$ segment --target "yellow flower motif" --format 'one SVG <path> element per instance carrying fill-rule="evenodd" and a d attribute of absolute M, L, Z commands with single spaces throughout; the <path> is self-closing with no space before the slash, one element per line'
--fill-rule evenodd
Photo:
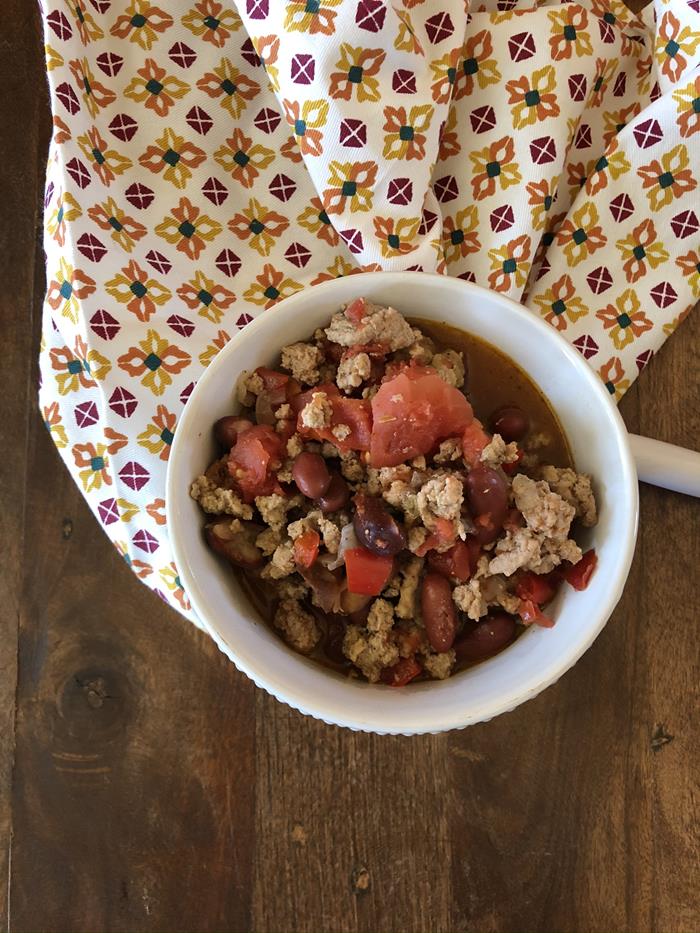
<path fill-rule="evenodd" d="M 594 195 L 608 186 L 608 178 L 616 180 L 627 172 L 631 170 L 631 166 L 624 153 L 619 147 L 619 140 L 614 137 L 607 152 L 596 161 L 588 166 L 585 190 L 587 194 Z"/>
<path fill-rule="evenodd" d="M 687 279 L 693 295 L 697 298 L 700 298 L 700 250 L 696 249 L 691 249 L 688 253 L 676 258 L 675 262 L 683 274 Z"/>
<path fill-rule="evenodd" d="M 323 135 L 320 128 L 325 125 L 329 108 L 328 102 L 322 99 L 305 101 L 300 110 L 298 101 L 282 100 L 287 121 L 292 128 L 299 148 L 302 153 L 315 156 L 321 155 L 323 150 L 322 145 Z"/>
<path fill-rule="evenodd" d="M 202 271 L 197 271 L 193 279 L 178 288 L 177 294 L 190 310 L 195 311 L 201 316 L 215 323 L 219 322 L 227 310 L 235 300 L 235 294 L 206 276 Z"/>
<path fill-rule="evenodd" d="M 113 103 L 116 99 L 116 94 L 108 87 L 97 81 L 90 67 L 87 58 L 70 60 L 69 67 L 76 83 L 80 90 L 84 102 L 90 116 L 94 119 L 100 110 Z"/>
<path fill-rule="evenodd" d="M 661 19 L 655 39 L 655 56 L 660 66 L 661 73 L 674 84 L 679 81 L 700 44 L 700 32 L 692 29 L 690 25 L 685 25 L 681 30 L 679 19 L 669 10 L 664 13 Z"/>
<path fill-rule="evenodd" d="M 409 112 L 404 106 L 397 107 L 389 106 L 384 108 L 385 123 L 383 127 L 385 131 L 383 153 L 384 158 L 393 159 L 423 159 L 425 155 L 426 134 L 430 126 L 434 110 L 432 106 L 427 104 L 411 107 Z"/>
<path fill-rule="evenodd" d="M 58 311 L 72 323 L 77 324 L 79 311 L 78 302 L 95 292 L 97 283 L 79 269 L 74 269 L 62 256 L 59 260 L 59 267 L 49 284 L 46 299 L 48 304 L 54 311 Z"/>
<path fill-rule="evenodd" d="M 241 240 L 246 240 L 260 255 L 265 257 L 269 255 L 275 243 L 275 239 L 288 228 L 289 222 L 284 216 L 264 206 L 256 198 L 251 198 L 247 207 L 243 211 L 236 214 L 228 223 L 229 230 Z"/>
<path fill-rule="evenodd" d="M 111 238 L 128 253 L 131 252 L 136 242 L 146 235 L 147 231 L 146 227 L 125 213 L 116 203 L 113 198 L 109 197 L 105 202 L 96 204 L 87 210 L 88 216 L 103 230 L 110 233 Z"/>
<path fill-rule="evenodd" d="M 608 60 L 601 58 L 596 58 L 596 75 L 593 87 L 593 92 L 589 99 L 589 103 L 591 107 L 597 107 L 601 105 L 605 97 L 608 85 L 618 70 L 619 64 L 619 60 L 615 58 Z"/>
<path fill-rule="evenodd" d="M 598 371 L 608 391 L 615 397 L 616 401 L 620 399 L 630 386 L 630 379 L 623 379 L 624 373 L 621 361 L 618 357 L 611 357 Z"/>
<path fill-rule="evenodd" d="M 139 506 L 122 497 L 116 499 L 117 511 L 118 511 L 120 520 L 125 523 L 129 523 L 140 511 Z"/>
<path fill-rule="evenodd" d="M 494 290 L 502 292 L 525 288 L 530 267 L 531 241 L 529 236 L 521 235 L 500 247 L 489 250 L 488 255 L 491 262 L 491 272 L 488 278 L 489 285 Z"/>
<path fill-rule="evenodd" d="M 394 43 L 394 48 L 399 51 L 403 51 L 422 56 L 423 50 L 420 42 L 415 34 L 411 21 L 409 12 L 405 10 L 394 9 L 394 14 L 399 23 L 399 28 Z"/>
<path fill-rule="evenodd" d="M 443 224 L 442 241 L 437 241 L 447 263 L 451 263 L 478 251 L 481 246 L 477 231 L 479 218 L 477 206 L 469 205 L 453 216 L 445 216 Z"/>
<path fill-rule="evenodd" d="M 156 311 L 156 307 L 161 306 L 171 299 L 172 295 L 169 289 L 149 276 L 147 272 L 133 260 L 113 278 L 105 283 L 105 287 L 108 293 L 120 303 L 126 304 L 127 309 L 141 321 L 148 321 Z"/>
<path fill-rule="evenodd" d="M 114 149 L 108 147 L 108 145 L 100 135 L 96 127 L 91 127 L 86 134 L 79 136 L 77 140 L 81 150 L 96 174 L 107 188 L 115 178 L 122 174 L 134 165 L 128 157 L 122 155 Z"/>
<path fill-rule="evenodd" d="M 101 40 L 104 36 L 104 32 L 95 22 L 92 16 L 88 11 L 83 0 L 72 0 L 72 5 L 74 9 L 76 26 L 83 45 L 87 45 L 91 42 Z"/>
<path fill-rule="evenodd" d="M 68 440 L 65 428 L 61 423 L 62 419 L 59 409 L 58 402 L 52 402 L 49 406 L 45 406 L 42 411 L 43 415 L 44 425 L 50 433 L 54 443 L 57 448 L 62 449 L 68 445 Z"/>
<path fill-rule="evenodd" d="M 570 4 L 548 13 L 552 33 L 549 42 L 552 60 L 557 61 L 591 55 L 593 51 L 589 34 L 586 28 L 588 24 L 588 16 L 584 7 L 578 4 Z"/>
<path fill-rule="evenodd" d="M 204 214 L 188 198 L 182 197 L 177 207 L 171 209 L 171 213 L 155 228 L 155 232 L 169 243 L 175 245 L 177 250 L 184 253 L 189 259 L 197 260 L 205 248 L 207 242 L 212 242 L 222 231 L 221 225 L 215 220 Z"/>
<path fill-rule="evenodd" d="M 171 562 L 168 567 L 164 568 L 159 571 L 160 576 L 166 586 L 173 594 L 182 608 L 186 611 L 190 609 L 190 603 L 183 589 L 175 564 Z"/>
<path fill-rule="evenodd" d="M 274 159 L 276 153 L 259 144 L 252 144 L 252 139 L 247 137 L 239 128 L 235 128 L 231 137 L 225 143 L 214 152 L 214 160 L 237 181 L 246 188 L 251 188 L 260 171 L 266 168 Z"/>
<path fill-rule="evenodd" d="M 376 179 L 377 167 L 376 163 L 370 161 L 357 163 L 348 162 L 342 163 L 334 160 L 329 163 L 329 175 L 326 188 L 323 193 L 323 205 L 327 213 L 342 213 L 348 206 L 351 213 L 358 212 L 365 212 L 371 210 L 373 198 L 373 192 L 372 188 Z"/>
<path fill-rule="evenodd" d="M 170 15 L 158 7 L 151 4 L 150 0 L 132 0 L 128 7 L 117 19 L 110 30 L 111 35 L 121 38 L 127 38 L 145 50 L 150 50 L 158 38 L 158 34 L 164 32 L 173 25 L 173 20 Z"/>
<path fill-rule="evenodd" d="M 177 189 L 184 189 L 192 174 L 192 170 L 200 165 L 205 159 L 204 151 L 177 134 L 172 128 L 166 128 L 163 133 L 139 158 L 139 164 L 148 169 L 155 174 L 162 173 L 162 177 L 173 184 Z"/>
<path fill-rule="evenodd" d="M 50 357 L 52 368 L 57 374 L 55 378 L 58 388 L 59 394 L 64 395 L 77 391 L 81 388 L 93 388 L 96 384 L 96 380 L 102 380 L 111 369 L 111 363 L 97 351 L 93 349 L 88 350 L 86 342 L 78 335 L 72 352 L 67 346 L 50 350 Z"/>
<path fill-rule="evenodd" d="M 244 299 L 267 309 L 280 300 L 302 289 L 302 285 L 290 278 L 285 276 L 283 272 L 277 270 L 269 263 L 264 266 L 262 274 L 258 275 L 255 281 L 244 293 Z"/>
<path fill-rule="evenodd" d="M 249 103 L 260 92 L 260 85 L 255 81 L 237 69 L 228 58 L 222 58 L 218 66 L 211 71 L 203 75 L 197 83 L 197 88 L 213 99 L 218 99 L 220 104 L 236 121 Z"/>
<path fill-rule="evenodd" d="M 515 149 L 512 137 L 504 136 L 483 149 L 470 153 L 474 176 L 471 182 L 474 199 L 480 200 L 495 193 L 497 185 L 502 191 L 520 182 L 522 177 L 518 169 L 518 163 L 514 161 Z"/>
<path fill-rule="evenodd" d="M 185 351 L 174 345 L 170 344 L 153 329 L 149 329 L 144 340 L 139 341 L 138 346 L 132 346 L 117 361 L 119 367 L 132 376 L 141 378 L 141 383 L 157 396 L 161 396 L 172 382 L 172 374 L 177 374 L 191 363 L 191 358 Z"/>
<path fill-rule="evenodd" d="M 531 217 L 533 229 L 537 231 L 545 227 L 549 211 L 552 206 L 556 192 L 559 175 L 550 180 L 544 179 L 538 182 L 527 183 L 526 190 L 529 196 L 528 204 L 532 207 Z"/>
<path fill-rule="evenodd" d="M 640 302 L 635 291 L 631 288 L 626 290 L 619 296 L 614 305 L 610 304 L 596 314 L 611 338 L 615 347 L 620 350 L 630 344 L 634 339 L 652 328 L 652 322 L 640 309 Z"/>
<path fill-rule="evenodd" d="M 353 274 L 359 273 L 363 270 L 347 261 L 342 256 L 338 256 L 334 261 L 325 271 L 320 273 L 311 281 L 311 285 L 316 285 L 320 283 Z"/>
<path fill-rule="evenodd" d="M 667 337 L 671 336 L 682 322 L 686 319 L 692 308 L 688 307 L 685 311 L 678 315 L 671 321 L 663 325 L 663 332 Z"/>
<path fill-rule="evenodd" d="M 678 117 L 677 123 L 680 128 L 680 137 L 687 138 L 696 133 L 700 132 L 700 81 L 700 74 L 684 87 L 673 92 L 673 98 L 678 105 L 677 109 Z"/>
<path fill-rule="evenodd" d="M 52 71 L 64 65 L 64 60 L 60 53 L 47 43 L 44 48 L 47 70 Z"/>
<path fill-rule="evenodd" d="M 564 252 L 570 265 L 574 267 L 601 248 L 605 246 L 607 240 L 600 225 L 598 212 L 593 202 L 587 201 L 570 217 L 566 219 L 559 229 L 556 238 L 557 245 L 562 246 Z"/>
<path fill-rule="evenodd" d="M 206 368 L 230 339 L 230 335 L 225 330 L 219 330 L 215 339 L 199 356 L 199 362 Z"/>
<path fill-rule="evenodd" d="M 280 88 L 279 75 L 279 70 L 275 64 L 278 58 L 280 41 L 278 36 L 274 35 L 255 37 L 251 40 L 256 53 L 262 62 L 268 77 L 273 92 L 278 92 Z"/>
<path fill-rule="evenodd" d="M 286 12 L 283 28 L 290 32 L 298 31 L 314 34 L 332 35 L 335 30 L 334 21 L 337 13 L 330 8 L 338 6 L 341 0 L 313 0 L 309 2 L 305 0 L 293 0 L 287 3 Z"/>
<path fill-rule="evenodd" d="M 587 314 L 587 310 L 581 298 L 576 295 L 576 290 L 572 280 L 568 274 L 564 274 L 546 291 L 533 299 L 534 303 L 538 308 L 541 316 L 549 323 L 561 331 L 566 330 L 568 323 L 572 323 Z"/>
<path fill-rule="evenodd" d="M 623 261 L 623 269 L 628 283 L 633 283 L 647 273 L 647 264 L 652 270 L 669 259 L 669 254 L 661 242 L 656 239 L 657 235 L 653 221 L 649 217 L 633 229 L 632 233 L 616 242 L 616 246 L 621 253 Z"/>
<path fill-rule="evenodd" d="M 176 424 L 176 416 L 168 410 L 165 405 L 158 405 L 155 415 L 144 431 L 138 435 L 138 443 L 152 454 L 158 454 L 160 459 L 164 461 L 168 460 L 172 443 L 174 438 L 174 432 Z"/>
<path fill-rule="evenodd" d="M 375 102 L 381 98 L 377 76 L 386 54 L 383 49 L 367 49 L 360 47 L 356 48 L 347 43 L 342 43 L 340 47 L 340 59 L 335 63 L 338 71 L 331 73 L 328 93 L 331 98 L 349 100 L 355 95 L 358 102 L 370 101 Z"/>
<path fill-rule="evenodd" d="M 296 218 L 297 222 L 303 228 L 314 234 L 319 238 L 331 246 L 336 246 L 339 241 L 339 237 L 319 199 L 314 197 L 311 202 Z"/>
<path fill-rule="evenodd" d="M 506 90 L 508 94 L 508 103 L 512 105 L 512 118 L 514 129 L 520 129 L 550 117 L 559 116 L 560 110 L 554 91 L 556 87 L 556 74 L 553 65 L 548 65 L 540 69 L 535 70 L 529 78 L 525 75 L 506 83 Z"/>
<path fill-rule="evenodd" d="M 374 232 L 379 242 L 383 258 L 391 258 L 408 254 L 419 247 L 416 239 L 420 225 L 420 217 L 404 217 L 396 219 L 392 217 L 374 217 Z"/>
<path fill-rule="evenodd" d="M 109 470 L 109 459 L 108 454 L 113 454 L 127 445 L 127 438 L 109 427 L 105 429 L 104 436 L 111 443 L 95 443 L 75 444 L 72 449 L 75 465 L 87 468 L 78 472 L 85 492 L 101 489 L 102 484 L 112 485 L 112 479 Z"/>
<path fill-rule="evenodd" d="M 230 9 L 226 9 L 216 0 L 199 0 L 189 12 L 182 17 L 181 22 L 192 34 L 217 47 L 223 47 L 233 32 L 237 31 L 243 25 L 237 13 Z"/>
<path fill-rule="evenodd" d="M 642 186 L 645 190 L 652 210 L 656 211 L 671 204 L 675 196 L 679 197 L 693 190 L 698 186 L 689 166 L 688 152 L 684 144 L 680 144 L 669 151 L 661 155 L 661 160 L 654 160 L 647 165 L 640 167 L 636 172 L 642 180 Z"/>
<path fill-rule="evenodd" d="M 189 85 L 174 76 L 170 75 L 152 58 L 147 58 L 141 68 L 136 73 L 124 91 L 125 96 L 139 103 L 144 103 L 147 108 L 154 111 L 158 116 L 166 116 L 175 101 L 184 97 L 190 89 Z"/>
<path fill-rule="evenodd" d="M 65 242 L 65 223 L 79 218 L 82 214 L 80 206 L 73 196 L 68 192 L 62 192 L 57 199 L 55 208 L 54 209 L 46 222 L 47 229 L 59 246 L 63 246 Z"/>

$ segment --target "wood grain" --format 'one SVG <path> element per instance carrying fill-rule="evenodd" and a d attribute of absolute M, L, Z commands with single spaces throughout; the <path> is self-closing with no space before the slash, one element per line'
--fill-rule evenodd
<path fill-rule="evenodd" d="M 136 581 L 103 535 L 55 452 L 36 411 L 35 364 L 43 283 L 37 226 L 47 125 L 37 13 L 25 0 L 5 0 L 4 37 L 13 54 L 0 56 L 0 113 L 10 116 L 0 137 L 3 189 L 1 322 L 8 373 L 0 403 L 7 435 L 0 477 L 4 494 L 0 523 L 5 560 L 0 564 L 0 908 L 8 930 L 243 931 L 539 931 L 691 931 L 700 928 L 700 846 L 696 774 L 699 755 L 697 619 L 700 518 L 698 501 L 643 487 L 639 544 L 627 588 L 615 615 L 589 652 L 561 681 L 533 701 L 490 723 L 445 735 L 410 738 L 358 735 L 302 717 L 254 688 L 207 640 Z M 700 434 L 700 314 L 695 313 L 652 362 L 620 406 L 629 428 L 675 443 L 697 445 Z"/>

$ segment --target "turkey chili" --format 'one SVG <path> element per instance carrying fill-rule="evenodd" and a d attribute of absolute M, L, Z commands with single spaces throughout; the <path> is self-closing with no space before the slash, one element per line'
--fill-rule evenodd
<path fill-rule="evenodd" d="M 236 570 L 255 606 L 292 648 L 340 671 L 397 687 L 419 678 L 442 679 L 507 647 L 528 625 L 552 626 L 545 607 L 564 582 L 582 590 L 596 567 L 595 552 L 583 553 L 575 539 L 577 529 L 596 524 L 596 505 L 589 476 L 575 472 L 560 426 L 543 396 L 523 372 L 493 347 L 447 325 L 407 320 L 396 310 L 356 298 L 306 341 L 283 347 L 277 368 L 243 373 L 236 389 L 242 412 L 218 420 L 213 428 L 221 456 L 191 486 L 191 494 L 207 515 L 204 531 L 208 545 Z"/>

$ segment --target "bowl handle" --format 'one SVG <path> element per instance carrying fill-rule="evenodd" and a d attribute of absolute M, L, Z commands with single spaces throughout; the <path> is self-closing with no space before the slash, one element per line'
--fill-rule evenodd
<path fill-rule="evenodd" d="M 700 498 L 700 452 L 693 451 L 650 438 L 630 434 L 629 439 L 633 456 L 635 460 L 640 481 Z"/>

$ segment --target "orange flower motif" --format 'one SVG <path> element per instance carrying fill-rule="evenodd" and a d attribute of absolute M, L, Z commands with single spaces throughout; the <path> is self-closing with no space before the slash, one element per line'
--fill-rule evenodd
<path fill-rule="evenodd" d="M 121 38 L 127 38 L 145 50 L 150 50 L 160 34 L 165 31 L 173 25 L 173 19 L 169 14 L 152 4 L 147 0 L 132 0 L 125 12 L 118 17 L 110 30 L 111 35 Z"/>
<path fill-rule="evenodd" d="M 520 129 L 550 117 L 559 116 L 560 110 L 554 91 L 556 86 L 556 74 L 553 66 L 548 65 L 540 69 L 535 70 L 529 78 L 525 75 L 506 83 L 506 90 L 508 94 L 508 103 L 512 105 L 512 117 L 514 129 Z"/>
<path fill-rule="evenodd" d="M 311 285 L 315 285 L 341 277 L 371 270 L 364 270 L 357 266 L 353 265 L 341 256 L 338 256 L 334 261 L 325 271 L 320 273 L 311 281 Z"/>
<path fill-rule="evenodd" d="M 252 38 L 252 43 L 256 53 L 262 62 L 271 85 L 275 92 L 279 91 L 279 73 L 276 64 L 278 58 L 280 41 L 278 36 L 272 34 Z"/>
<path fill-rule="evenodd" d="M 189 90 L 189 85 L 175 77 L 167 75 L 166 71 L 153 58 L 147 58 L 143 66 L 136 71 L 136 75 L 124 90 L 125 96 L 139 103 L 144 103 L 145 107 L 151 110 L 161 117 L 167 116 L 175 101 L 184 97 Z"/>
<path fill-rule="evenodd" d="M 82 211 L 79 205 L 73 196 L 68 192 L 62 192 L 57 199 L 55 207 L 46 222 L 47 229 L 59 246 L 63 246 L 65 242 L 66 221 L 71 221 L 77 219 L 82 215 Z"/>
<path fill-rule="evenodd" d="M 156 525 L 161 526 L 166 524 L 165 507 L 165 500 L 162 498 L 157 498 L 146 506 L 146 512 L 154 521 Z"/>
<path fill-rule="evenodd" d="M 439 143 L 439 148 L 438 161 L 440 162 L 452 156 L 458 155 L 461 151 L 461 147 L 457 130 L 457 125 L 456 108 L 450 107 L 448 111 L 447 118 L 442 127 Z"/>
<path fill-rule="evenodd" d="M 622 349 L 643 333 L 651 329 L 653 325 L 640 309 L 640 302 L 635 291 L 631 288 L 626 290 L 619 296 L 614 305 L 610 304 L 596 314 L 618 350 Z"/>
<path fill-rule="evenodd" d="M 104 203 L 95 205 L 87 210 L 88 216 L 103 230 L 109 232 L 113 240 L 124 249 L 127 253 L 131 252 L 135 243 L 146 235 L 146 227 L 127 214 L 119 208 L 113 198 L 109 197 Z"/>
<path fill-rule="evenodd" d="M 331 73 L 328 93 L 331 98 L 349 100 L 355 95 L 358 102 L 370 101 L 375 102 L 380 99 L 379 83 L 376 77 L 387 53 L 381 49 L 367 49 L 360 47 L 356 48 L 347 43 L 342 43 L 340 47 L 340 57 L 335 66 L 341 70 Z"/>
<path fill-rule="evenodd" d="M 414 55 L 423 56 L 423 49 L 421 44 L 415 33 L 408 10 L 402 10 L 395 7 L 394 12 L 395 16 L 399 23 L 397 34 L 394 43 L 394 48 L 399 51 L 407 52 Z"/>
<path fill-rule="evenodd" d="M 184 253 L 190 259 L 198 259 L 205 247 L 206 242 L 210 242 L 222 232 L 222 228 L 219 223 L 203 213 L 187 197 L 182 197 L 177 207 L 172 209 L 171 213 L 155 229 L 156 233 L 170 243 L 175 245 L 177 250 Z"/>
<path fill-rule="evenodd" d="M 605 154 L 596 161 L 588 166 L 585 188 L 587 194 L 594 195 L 607 187 L 609 179 L 617 180 L 627 172 L 631 170 L 631 166 L 624 153 L 619 147 L 619 140 L 614 138 Z"/>
<path fill-rule="evenodd" d="M 170 290 L 150 277 L 146 271 L 142 269 L 136 261 L 132 260 L 123 268 L 119 274 L 104 284 L 108 293 L 120 303 L 125 304 L 128 310 L 132 313 L 141 321 L 148 321 L 156 311 L 157 306 L 165 304 L 172 296 Z"/>
<path fill-rule="evenodd" d="M 645 190 L 652 210 L 656 211 L 671 204 L 673 200 L 697 188 L 697 183 L 692 174 L 689 164 L 688 152 L 684 144 L 679 144 L 671 150 L 663 154 L 660 161 L 655 159 L 650 163 L 637 169 L 637 174 L 642 180 L 642 186 Z"/>
<path fill-rule="evenodd" d="M 387 217 L 374 217 L 374 234 L 380 243 L 380 247 L 383 257 L 390 258 L 408 254 L 416 250 L 419 244 L 416 239 L 420 225 L 420 217 L 399 218 Z"/>
<path fill-rule="evenodd" d="M 483 149 L 469 154 L 474 173 L 471 183 L 474 199 L 478 201 L 494 194 L 497 186 L 502 190 L 519 183 L 522 179 L 518 169 L 518 164 L 514 161 L 515 149 L 512 137 L 506 135 Z"/>
<path fill-rule="evenodd" d="M 230 339 L 230 335 L 225 330 L 219 330 L 216 337 L 211 344 L 207 346 L 203 352 L 199 356 L 199 361 L 202 366 L 206 368 Z"/>
<path fill-rule="evenodd" d="M 107 143 L 101 137 L 96 127 L 91 127 L 86 134 L 79 136 L 77 141 L 83 153 L 90 163 L 92 168 L 105 186 L 109 187 L 115 177 L 121 175 L 133 165 L 130 159 L 119 154 L 116 150 L 109 148 Z"/>
<path fill-rule="evenodd" d="M 270 264 L 265 264 L 262 274 L 256 277 L 255 281 L 244 294 L 243 298 L 267 309 L 280 300 L 302 289 L 302 285 L 288 277 L 282 272 L 277 270 Z"/>
<path fill-rule="evenodd" d="M 63 144 L 71 139 L 71 133 L 69 128 L 65 122 L 58 116 L 54 115 L 53 120 L 53 142 L 59 145 Z"/>
<path fill-rule="evenodd" d="M 532 224 L 534 230 L 538 230 L 543 229 L 546 223 L 548 213 L 553 203 L 558 177 L 551 180 L 544 179 L 538 182 L 531 182 L 527 184 L 526 191 L 529 196 L 528 203 L 532 208 Z"/>
<path fill-rule="evenodd" d="M 466 96 L 472 96 L 477 86 L 482 90 L 490 85 L 496 84 L 501 81 L 501 74 L 498 69 L 496 59 L 492 57 L 493 47 L 489 31 L 485 29 L 467 38 L 462 53 L 461 60 L 456 74 L 453 98 L 459 100 Z"/>
<path fill-rule="evenodd" d="M 94 349 L 89 350 L 84 340 L 80 337 L 76 337 L 74 350 L 70 351 L 67 346 L 52 349 L 49 355 L 53 369 L 57 374 L 55 378 L 60 396 L 83 389 L 95 387 L 97 381 L 102 380 L 111 370 L 111 363 Z"/>
<path fill-rule="evenodd" d="M 331 161 L 329 165 L 329 175 L 326 188 L 323 193 L 323 205 L 327 214 L 342 213 L 347 207 L 351 213 L 368 211 L 372 208 L 373 194 L 373 186 L 376 180 L 377 168 L 376 163 L 369 161 L 359 163 Z"/>
<path fill-rule="evenodd" d="M 72 0 L 71 5 L 75 14 L 74 20 L 81 42 L 85 46 L 91 42 L 102 39 L 104 36 L 103 30 L 96 24 L 92 16 L 88 11 L 83 0 Z"/>
<path fill-rule="evenodd" d="M 314 34 L 332 35 L 335 30 L 335 22 L 336 12 L 330 8 L 338 6 L 341 0 L 313 0 L 309 2 L 305 0 L 292 0 L 286 4 L 286 15 L 283 28 L 289 32 L 299 31 Z"/>
<path fill-rule="evenodd" d="M 597 107 L 601 105 L 604 99 L 607 88 L 610 82 L 618 69 L 619 61 L 615 58 L 608 61 L 606 59 L 596 58 L 596 75 L 593 86 L 593 92 L 588 103 L 592 107 Z"/>
<path fill-rule="evenodd" d="M 332 224 L 319 198 L 313 197 L 308 207 L 307 206 L 296 219 L 298 224 L 303 228 L 314 234 L 319 238 L 331 246 L 337 246 L 339 240 L 339 236 Z"/>
<path fill-rule="evenodd" d="M 567 4 L 556 10 L 548 12 L 552 34 L 549 40 L 551 55 L 554 61 L 569 60 L 573 55 L 577 58 L 592 54 L 592 47 L 589 33 L 586 31 L 588 24 L 588 16 L 584 7 L 577 4 Z"/>
<path fill-rule="evenodd" d="M 568 193 L 570 202 L 574 202 L 579 192 L 585 185 L 587 181 L 589 171 L 591 171 L 595 163 L 592 159 L 586 166 L 583 162 L 570 162 L 567 166 L 567 181 Z"/>
<path fill-rule="evenodd" d="M 298 146 L 301 153 L 314 156 L 322 155 L 323 149 L 322 144 L 323 134 L 320 129 L 326 123 L 329 106 L 327 101 L 321 99 L 304 101 L 300 111 L 300 102 L 283 99 L 284 110 L 287 121 L 293 129 Z"/>
<path fill-rule="evenodd" d="M 253 99 L 260 91 L 260 85 L 255 81 L 235 68 L 229 58 L 222 58 L 220 64 L 211 71 L 206 73 L 197 83 L 197 88 L 213 99 L 218 99 L 220 104 L 236 121 L 246 108 L 249 101 Z"/>
<path fill-rule="evenodd" d="M 109 470 L 109 459 L 108 454 L 114 454 L 127 445 L 127 438 L 107 426 L 104 437 L 112 443 L 106 444 L 100 443 L 75 444 L 72 449 L 75 465 L 87 468 L 78 472 L 85 492 L 101 489 L 103 484 L 112 485 L 112 480 Z"/>
<path fill-rule="evenodd" d="M 156 174 L 162 173 L 162 177 L 173 184 L 177 189 L 183 189 L 192 175 L 192 169 L 197 167 L 205 160 L 205 153 L 200 149 L 177 134 L 169 128 L 139 157 L 139 164 Z"/>
<path fill-rule="evenodd" d="M 700 76 L 697 76 L 683 88 L 674 91 L 672 96 L 678 105 L 677 111 L 679 115 L 677 120 L 681 137 L 687 138 L 700 131 Z"/>
<path fill-rule="evenodd" d="M 172 375 L 179 373 L 191 363 L 191 357 L 182 349 L 169 343 L 167 339 L 161 337 L 155 330 L 149 329 L 145 338 L 118 358 L 117 363 L 129 375 L 141 378 L 141 383 L 155 395 L 159 397 L 172 382 Z"/>
<path fill-rule="evenodd" d="M 290 136 L 285 143 L 281 146 L 280 151 L 281 156 L 288 159 L 292 162 L 297 164 L 302 162 L 303 158 L 296 140 L 295 136 Z"/>
<path fill-rule="evenodd" d="M 430 63 L 433 82 L 431 86 L 432 98 L 435 103 L 442 104 L 449 102 L 457 77 L 457 71 L 461 58 L 462 49 L 454 48 L 442 57 Z"/>
<path fill-rule="evenodd" d="M 202 271 L 196 271 L 194 278 L 177 289 L 177 294 L 190 310 L 195 311 L 201 316 L 215 323 L 219 322 L 236 298 L 235 294 L 207 277 Z"/>
<path fill-rule="evenodd" d="M 56 447 L 59 449 L 65 448 L 68 444 L 68 440 L 65 428 L 62 424 L 62 419 L 59 408 L 58 402 L 53 402 L 48 406 L 43 407 L 42 412 L 44 424 L 46 428 L 49 432 Z"/>
<path fill-rule="evenodd" d="M 696 249 L 691 249 L 688 253 L 676 258 L 675 262 L 682 272 L 685 277 L 687 278 L 694 297 L 700 298 L 700 252 Z"/>
<path fill-rule="evenodd" d="M 546 291 L 541 295 L 533 297 L 533 302 L 538 308 L 541 316 L 558 330 L 562 331 L 566 329 L 569 323 L 573 323 L 580 318 L 586 315 L 587 310 L 581 298 L 576 296 L 576 290 L 572 280 L 568 274 L 564 274 Z"/>
<path fill-rule="evenodd" d="M 478 226 L 478 211 L 475 205 L 469 205 L 452 217 L 447 215 L 443 221 L 442 244 L 445 259 L 449 264 L 478 251 L 482 247 L 476 230 Z"/>
<path fill-rule="evenodd" d="M 520 290 L 526 285 L 529 268 L 529 260 L 531 253 L 531 238 L 527 235 L 521 235 L 501 247 L 491 249 L 488 254 L 491 264 L 492 271 L 488 278 L 489 285 L 493 290 L 501 292 Z"/>
<path fill-rule="evenodd" d="M 641 110 L 641 105 L 636 101 L 628 106 L 618 111 L 607 111 L 603 113 L 604 131 L 603 143 L 605 148 L 609 147 L 613 140 L 622 130 L 630 122 L 638 115 Z"/>
<path fill-rule="evenodd" d="M 247 240 L 260 256 L 268 256 L 275 243 L 275 239 L 289 227 L 289 221 L 285 217 L 264 206 L 253 197 L 245 210 L 236 214 L 228 223 L 229 230 L 241 240 Z"/>
<path fill-rule="evenodd" d="M 138 435 L 138 443 L 152 454 L 157 454 L 161 460 L 168 461 L 176 424 L 176 416 L 163 405 L 158 405 L 155 415 L 144 431 Z"/>
<path fill-rule="evenodd" d="M 430 104 L 411 107 L 409 111 L 404 107 L 396 107 L 388 106 L 384 108 L 385 123 L 383 127 L 385 131 L 383 153 L 384 158 L 395 159 L 419 160 L 425 158 L 426 133 L 430 127 L 434 109 Z"/>
<path fill-rule="evenodd" d="M 179 577 L 175 564 L 171 562 L 168 567 L 159 571 L 160 576 L 167 588 L 177 600 L 183 610 L 188 611 L 191 607 Z"/>
<path fill-rule="evenodd" d="M 561 246 L 570 265 L 574 267 L 607 244 L 607 240 L 599 223 L 599 217 L 595 203 L 588 201 L 582 204 L 572 215 L 565 220 L 558 231 L 556 239 L 557 245 Z"/>
<path fill-rule="evenodd" d="M 618 357 L 611 357 L 598 371 L 609 393 L 614 396 L 617 401 L 621 398 L 630 386 L 630 379 L 624 379 L 624 372 L 621 361 Z"/>
<path fill-rule="evenodd" d="M 89 66 L 87 58 L 70 60 L 69 67 L 77 85 L 80 89 L 82 97 L 90 116 L 94 119 L 99 111 L 115 101 L 117 95 L 111 90 L 96 80 Z"/>
<path fill-rule="evenodd" d="M 233 33 L 241 27 L 241 22 L 238 16 L 233 10 L 224 8 L 222 3 L 217 0 L 200 0 L 194 4 L 194 8 L 182 17 L 181 23 L 196 36 L 218 48 L 222 48 Z"/>
<path fill-rule="evenodd" d="M 692 30 L 688 24 L 681 29 L 680 20 L 669 10 L 663 14 L 657 33 L 655 44 L 655 55 L 661 69 L 661 73 L 673 83 L 677 83 L 682 77 L 688 65 L 688 56 L 693 56 L 700 44 L 700 32 Z"/>
<path fill-rule="evenodd" d="M 82 300 L 95 292 L 96 284 L 94 280 L 80 270 L 74 268 L 61 256 L 58 269 L 49 283 L 46 297 L 46 301 L 52 309 L 56 311 L 60 309 L 60 313 L 74 324 L 78 322 L 78 301 Z"/>
<path fill-rule="evenodd" d="M 246 136 L 240 129 L 236 128 L 223 146 L 216 150 L 214 155 L 215 161 L 237 181 L 246 188 L 251 188 L 261 169 L 265 168 L 274 160 L 274 152 L 258 144 L 252 145 L 252 140 Z"/>
<path fill-rule="evenodd" d="M 624 272 L 628 283 L 634 283 L 648 272 L 648 267 L 654 269 L 670 258 L 668 253 L 661 242 L 657 240 L 657 234 L 652 219 L 646 219 L 633 229 L 632 233 L 626 237 L 617 241 L 616 246 L 622 255 Z"/>

